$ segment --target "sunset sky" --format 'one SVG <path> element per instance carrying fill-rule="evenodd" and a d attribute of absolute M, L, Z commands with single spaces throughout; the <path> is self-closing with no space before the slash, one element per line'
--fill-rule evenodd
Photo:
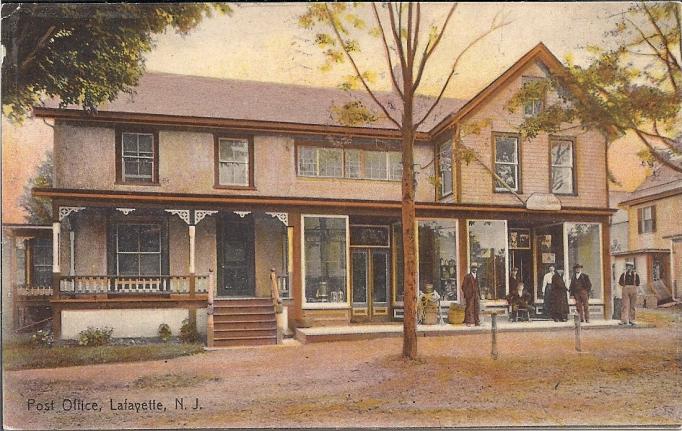
<path fill-rule="evenodd" d="M 171 33 L 158 36 L 156 49 L 147 57 L 147 69 L 151 71 L 322 86 L 336 86 L 351 70 L 344 65 L 330 72 L 319 71 L 322 60 L 319 50 L 310 43 L 315 33 L 298 27 L 297 18 L 306 9 L 304 4 L 247 4 L 236 7 L 232 16 L 219 16 L 204 21 L 195 31 L 184 37 Z M 479 4 L 463 3 L 459 7 L 433 60 L 421 91 L 430 94 L 438 91 L 452 61 L 466 43 L 488 27 L 497 13 L 511 23 L 492 34 L 464 57 L 459 71 L 446 94 L 451 97 L 469 98 L 479 91 L 537 43 L 543 42 L 561 59 L 570 54 L 578 64 L 586 59 L 583 47 L 589 44 L 602 45 L 604 32 L 612 28 L 615 14 L 627 8 L 628 3 L 547 3 Z M 2 118 L 3 218 L 4 223 L 24 221 L 16 203 L 17 198 L 26 182 L 52 145 L 52 129 L 41 121 L 28 120 L 22 125 L 15 125 Z M 645 172 L 636 156 L 639 146 L 632 140 L 625 138 L 612 144 L 609 156 L 613 171 L 626 188 L 632 189 L 643 179 Z M 384 55 L 378 40 L 369 37 L 360 40 L 364 55 L 360 59 L 361 67 L 379 72 L 384 70 Z M 441 23 L 449 6 L 440 4 L 424 4 L 423 9 L 424 23 Z M 379 73 L 375 88 L 381 90 L 390 89 L 385 74 Z"/>

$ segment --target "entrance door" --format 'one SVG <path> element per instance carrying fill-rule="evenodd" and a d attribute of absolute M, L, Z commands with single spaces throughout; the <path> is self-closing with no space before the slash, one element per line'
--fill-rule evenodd
<path fill-rule="evenodd" d="M 385 320 L 388 316 L 388 300 L 391 278 L 389 249 L 379 248 L 352 248 L 351 252 L 352 290 L 352 305 L 353 319 L 357 321 Z"/>
<path fill-rule="evenodd" d="M 254 247 L 254 227 L 253 218 L 250 214 L 243 218 L 233 214 L 223 216 L 220 231 L 220 237 L 218 243 L 219 272 L 218 277 L 219 282 L 217 292 L 218 296 L 255 296 Z"/>

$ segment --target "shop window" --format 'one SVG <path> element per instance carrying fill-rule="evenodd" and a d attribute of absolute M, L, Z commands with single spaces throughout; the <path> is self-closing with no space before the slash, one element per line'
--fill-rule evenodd
<path fill-rule="evenodd" d="M 519 169 L 519 159 L 518 136 L 514 135 L 500 134 L 494 136 L 495 148 L 495 173 L 499 178 L 495 184 L 495 192 L 519 191 L 519 180 L 520 176 Z"/>
<path fill-rule="evenodd" d="M 507 258 L 508 254 L 507 243 L 507 225 L 505 220 L 468 220 L 468 244 L 469 264 L 478 263 L 478 281 L 480 290 L 483 297 L 488 300 L 503 300 L 507 294 L 508 274 Z"/>
<path fill-rule="evenodd" d="M 304 228 L 303 235 L 305 272 L 304 270 L 305 299 L 307 303 L 329 304 L 334 303 L 347 303 L 347 243 L 348 219 L 344 216 L 304 216 Z"/>
<path fill-rule="evenodd" d="M 573 273 L 573 266 L 579 262 L 583 267 L 583 272 L 588 275 L 593 286 L 590 298 L 595 299 L 602 299 L 602 258 L 601 235 L 601 226 L 597 223 L 564 223 L 565 241 L 567 242 L 568 266 L 571 278 Z"/>
<path fill-rule="evenodd" d="M 551 187 L 552 193 L 559 194 L 574 194 L 574 172 L 573 141 L 569 140 L 553 140 L 551 143 Z"/>
<path fill-rule="evenodd" d="M 656 231 L 656 209 L 655 205 L 641 208 L 638 208 L 638 233 L 651 233 Z"/>
<path fill-rule="evenodd" d="M 425 291 L 425 284 L 433 284 L 435 290 L 440 296 L 442 301 L 458 301 L 458 291 L 457 236 L 457 220 L 420 220 L 418 224 L 419 274 L 419 290 Z"/>

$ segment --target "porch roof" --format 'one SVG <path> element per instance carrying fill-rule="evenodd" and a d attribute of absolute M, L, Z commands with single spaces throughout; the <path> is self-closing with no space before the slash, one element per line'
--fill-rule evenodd
<path fill-rule="evenodd" d="M 315 198 L 311 197 L 292 197 L 215 194 L 193 194 L 158 192 L 121 191 L 76 189 L 44 188 L 33 188 L 33 196 L 68 202 L 77 202 L 84 205 L 91 204 L 107 207 L 138 204 L 153 206 L 173 205 L 178 207 L 191 208 L 199 205 L 203 207 L 218 208 L 237 205 L 246 208 L 264 208 L 312 210 L 326 209 L 331 211 L 370 210 L 386 214 L 400 214 L 402 206 L 401 201 Z M 505 214 L 558 216 L 592 216 L 599 217 L 612 215 L 616 210 L 608 208 L 576 207 L 564 207 L 557 211 L 532 210 L 519 205 L 500 205 L 434 202 L 416 202 L 417 216 L 452 216 L 457 212 L 466 212 L 486 214 L 499 213 Z"/>

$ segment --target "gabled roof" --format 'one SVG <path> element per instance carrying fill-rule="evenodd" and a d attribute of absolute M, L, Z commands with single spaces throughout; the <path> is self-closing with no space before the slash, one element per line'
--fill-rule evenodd
<path fill-rule="evenodd" d="M 682 194 L 682 173 L 676 171 L 663 165 L 656 170 L 655 173 L 646 178 L 644 182 L 624 200 L 619 203 L 622 205 L 627 206 L 654 200 L 678 194 Z"/>

